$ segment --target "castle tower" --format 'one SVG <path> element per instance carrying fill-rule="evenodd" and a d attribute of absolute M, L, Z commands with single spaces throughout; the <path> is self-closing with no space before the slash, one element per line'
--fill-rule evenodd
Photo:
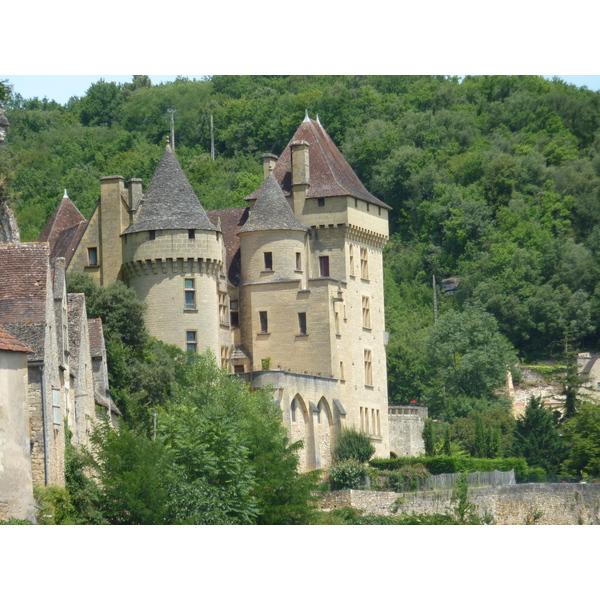
<path fill-rule="evenodd" d="M 167 145 L 141 203 L 135 186 L 130 193 L 130 212 L 132 224 L 122 233 L 123 277 L 139 298 L 147 304 L 146 322 L 150 335 L 183 349 L 200 352 L 209 347 L 219 357 L 221 344 L 220 335 L 219 291 L 225 279 L 223 257 L 223 245 L 220 231 L 211 222 L 180 166 L 171 148 Z M 139 179 L 132 182 L 138 186 Z"/>
<path fill-rule="evenodd" d="M 276 181 L 298 222 L 309 229 L 302 277 L 305 284 L 296 283 L 296 298 L 282 297 L 279 321 L 294 324 L 297 318 L 295 314 L 305 310 L 306 334 L 303 347 L 299 337 L 277 340 L 277 344 L 255 340 L 251 349 L 262 356 L 268 350 L 273 363 L 284 371 L 295 371 L 314 378 L 313 402 L 303 402 L 300 396 L 282 394 L 284 419 L 292 429 L 299 418 L 299 407 L 306 409 L 305 424 L 306 467 L 323 466 L 324 448 L 319 448 L 318 433 L 324 416 L 317 403 L 320 391 L 326 387 L 325 377 L 337 383 L 334 402 L 328 397 L 329 417 L 337 426 L 353 427 L 370 435 L 379 457 L 389 457 L 389 431 L 387 393 L 386 342 L 384 315 L 382 250 L 388 238 L 388 206 L 367 191 L 319 122 L 307 116 L 259 189 L 246 198 L 256 208 L 262 195 L 272 187 L 272 178 Z M 275 326 L 269 317 L 270 339 L 275 340 Z M 259 286 L 251 286 L 253 296 Z M 252 310 L 257 311 L 257 303 L 253 301 Z M 314 444 L 313 459 L 309 456 Z"/>
<path fill-rule="evenodd" d="M 289 342 L 307 336 L 307 299 L 306 294 L 307 228 L 296 219 L 275 178 L 269 173 L 245 224 L 239 230 L 241 257 L 241 287 L 240 291 L 242 343 L 249 352 L 253 362 L 253 370 L 260 370 L 264 359 L 275 356 L 279 363 L 291 365 L 299 350 L 297 345 Z"/>

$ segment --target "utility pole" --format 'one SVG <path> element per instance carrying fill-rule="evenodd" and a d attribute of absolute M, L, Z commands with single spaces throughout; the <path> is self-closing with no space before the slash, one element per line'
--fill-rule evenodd
<path fill-rule="evenodd" d="M 174 122 L 174 113 L 178 111 L 175 109 L 167 109 L 168 114 L 169 112 L 170 118 L 171 134 L 171 138 L 170 138 L 172 150 L 175 151 L 175 143 Z"/>
<path fill-rule="evenodd" d="M 211 114 L 210 118 L 210 122 L 211 142 L 211 157 L 213 161 L 215 160 L 214 143 L 214 132 L 213 115 Z"/>
<path fill-rule="evenodd" d="M 433 289 L 434 311 L 434 322 L 437 323 L 438 319 L 438 309 L 437 298 L 436 279 L 434 274 L 432 278 L 433 280 Z"/>

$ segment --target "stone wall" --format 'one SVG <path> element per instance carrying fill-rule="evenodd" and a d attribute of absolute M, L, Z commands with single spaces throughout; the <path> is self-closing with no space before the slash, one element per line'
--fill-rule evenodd
<path fill-rule="evenodd" d="M 508 486 L 469 488 L 468 500 L 476 505 L 478 515 L 482 517 L 486 514 L 493 516 L 494 524 L 505 525 L 522 525 L 534 520 L 536 515 L 535 525 L 557 525 L 600 524 L 600 484 L 519 484 Z M 367 514 L 384 515 L 445 513 L 452 510 L 452 490 L 437 490 L 401 494 L 392 492 L 383 492 L 355 490 L 342 490 L 325 494 L 320 500 L 320 509 L 327 510 L 350 506 Z"/>
<path fill-rule="evenodd" d="M 425 421 L 428 415 L 428 411 L 426 407 L 412 407 L 414 406 L 402 407 L 390 406 L 388 410 L 390 445 L 390 450 L 396 457 L 409 456 L 416 456 L 425 452 L 424 443 L 422 435 Z"/>

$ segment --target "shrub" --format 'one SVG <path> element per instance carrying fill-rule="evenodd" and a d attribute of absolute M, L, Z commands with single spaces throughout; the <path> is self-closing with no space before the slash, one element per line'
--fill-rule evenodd
<path fill-rule="evenodd" d="M 375 448 L 370 441 L 367 435 L 352 429 L 343 429 L 337 440 L 333 453 L 333 459 L 337 462 L 346 461 L 352 458 L 360 463 L 367 462 L 375 452 Z"/>
<path fill-rule="evenodd" d="M 367 467 L 354 458 L 351 458 L 332 465 L 329 471 L 329 475 L 331 486 L 333 490 L 350 489 L 359 489 L 364 486 L 367 472 Z"/>

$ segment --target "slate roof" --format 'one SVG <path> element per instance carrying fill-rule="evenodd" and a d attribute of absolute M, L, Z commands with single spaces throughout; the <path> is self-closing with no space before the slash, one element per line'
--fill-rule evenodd
<path fill-rule="evenodd" d="M 298 221 L 284 195 L 280 186 L 273 173 L 271 171 L 266 178 L 260 189 L 255 203 L 249 214 L 247 221 L 240 229 L 238 233 L 279 230 L 298 231 L 307 231 L 309 228 Z"/>
<path fill-rule="evenodd" d="M 80 241 L 87 226 L 87 221 L 75 206 L 71 200 L 65 194 L 52 216 L 38 237 L 37 242 L 48 242 L 50 246 L 50 259 L 52 266 L 57 257 L 65 257 L 67 267 Z"/>
<path fill-rule="evenodd" d="M 46 319 L 46 303 L 47 281 L 49 265 L 49 245 L 45 243 L 23 243 L 19 244 L 0 244 L 0 323 L 44 323 Z"/>
<path fill-rule="evenodd" d="M 140 207 L 134 224 L 125 230 L 124 234 L 142 231 L 172 229 L 188 229 L 213 230 L 217 228 L 212 224 L 187 178 L 183 172 L 170 146 L 168 143 L 159 162 Z"/>
<path fill-rule="evenodd" d="M 32 349 L 0 326 L 0 350 L 18 352 L 33 353 Z"/>
<path fill-rule="evenodd" d="M 100 318 L 88 319 L 88 325 L 90 348 L 90 353 L 92 358 L 103 357 L 105 346 L 103 332 L 102 322 Z"/>
<path fill-rule="evenodd" d="M 291 194 L 291 144 L 300 141 L 308 142 L 309 146 L 310 176 L 310 184 L 307 190 L 307 198 L 314 198 L 338 196 L 351 196 L 388 209 L 392 208 L 369 193 L 360 181 L 346 160 L 318 121 L 305 119 L 278 160 L 274 168 L 273 173 L 286 196 Z M 246 201 L 257 199 L 266 184 L 266 180 L 260 188 L 246 197 Z"/>
<path fill-rule="evenodd" d="M 239 285 L 241 268 L 240 240 L 237 234 L 248 218 L 249 213 L 249 209 L 247 208 L 240 208 L 208 211 L 207 214 L 212 223 L 216 226 L 220 223 L 224 242 L 226 249 L 226 263 L 228 278 L 230 283 L 235 286 Z"/>

